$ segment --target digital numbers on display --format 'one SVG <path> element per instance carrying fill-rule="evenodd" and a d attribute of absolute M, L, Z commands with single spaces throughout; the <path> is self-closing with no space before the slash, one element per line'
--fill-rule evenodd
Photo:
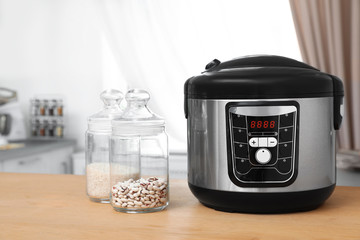
<path fill-rule="evenodd" d="M 279 121 L 278 116 L 247 116 L 247 126 L 251 132 L 265 132 L 269 131 L 271 132 L 275 131 L 278 131 L 278 123 Z"/>
<path fill-rule="evenodd" d="M 275 128 L 275 121 L 251 121 L 250 124 L 250 128 L 265 128 L 263 129 L 271 128 Z"/>

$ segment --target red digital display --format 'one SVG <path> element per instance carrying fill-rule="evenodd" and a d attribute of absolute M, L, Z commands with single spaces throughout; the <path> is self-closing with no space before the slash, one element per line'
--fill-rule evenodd
<path fill-rule="evenodd" d="M 267 129 L 271 129 L 275 128 L 276 124 L 276 122 L 274 121 L 270 121 L 264 120 L 266 121 L 258 120 L 256 121 L 251 121 L 250 124 L 250 128 Z"/>
<path fill-rule="evenodd" d="M 278 129 L 278 116 L 247 116 L 247 126 L 251 132 L 264 132 L 271 131 L 269 132 L 277 131 Z"/>

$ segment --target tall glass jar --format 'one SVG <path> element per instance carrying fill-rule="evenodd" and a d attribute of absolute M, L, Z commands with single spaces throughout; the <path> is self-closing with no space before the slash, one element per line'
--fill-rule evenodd
<path fill-rule="evenodd" d="M 131 213 L 152 212 L 159 211 L 167 207 L 169 200 L 168 159 L 168 138 L 165 129 L 165 121 L 161 118 L 150 111 L 146 105 L 150 97 L 146 91 L 134 89 L 127 92 L 125 98 L 127 102 L 127 106 L 121 117 L 112 121 L 112 132 L 110 149 L 110 173 L 111 195 L 111 204 L 116 211 Z"/>
<path fill-rule="evenodd" d="M 88 118 L 88 129 L 86 132 L 86 149 L 85 153 L 86 159 L 86 176 L 87 182 L 86 187 L 88 197 L 94 202 L 109 203 L 110 195 L 110 177 L 109 154 L 109 144 L 111 133 L 111 120 L 116 117 L 120 116 L 122 112 L 119 106 L 120 103 L 123 98 L 123 94 L 119 91 L 110 89 L 102 92 L 100 96 L 101 99 L 104 103 L 104 109 Z"/>

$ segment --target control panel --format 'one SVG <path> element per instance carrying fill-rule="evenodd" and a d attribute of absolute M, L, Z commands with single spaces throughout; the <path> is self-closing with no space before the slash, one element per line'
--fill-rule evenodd
<path fill-rule="evenodd" d="M 227 138 L 228 142 L 228 158 L 229 174 L 231 179 L 236 185 L 244 187 L 254 187 L 285 186 L 289 185 L 296 176 L 297 166 L 297 128 L 298 110 L 298 105 L 294 102 L 288 102 L 272 103 L 266 102 L 266 105 L 247 105 L 243 103 L 231 103 L 227 104 L 227 120 L 228 134 Z"/>

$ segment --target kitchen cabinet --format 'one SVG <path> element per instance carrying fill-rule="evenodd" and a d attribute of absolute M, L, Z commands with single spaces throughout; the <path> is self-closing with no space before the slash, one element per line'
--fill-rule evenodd
<path fill-rule="evenodd" d="M 40 141 L 29 141 L 25 142 L 25 147 L 21 149 L 3 150 L 0 159 L 0 171 L 5 172 L 32 173 L 61 174 L 72 173 L 71 162 L 71 154 L 73 153 L 75 145 L 75 141 L 71 140 L 62 140 L 60 141 L 52 141 L 48 142 Z"/>

